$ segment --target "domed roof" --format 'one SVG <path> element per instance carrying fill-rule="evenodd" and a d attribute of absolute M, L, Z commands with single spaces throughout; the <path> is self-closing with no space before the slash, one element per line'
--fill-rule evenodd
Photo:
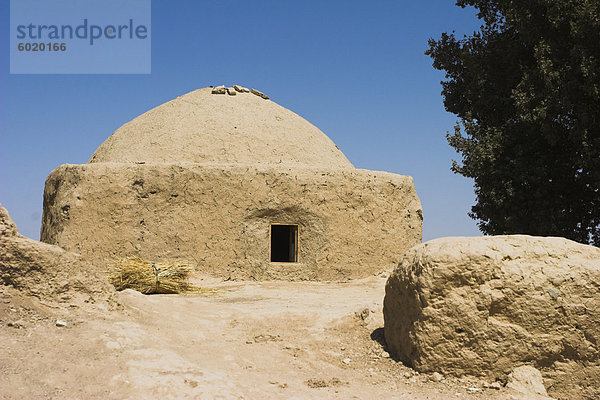
<path fill-rule="evenodd" d="M 286 108 L 252 93 L 238 92 L 234 95 L 226 94 L 213 94 L 211 87 L 193 91 L 148 111 L 117 129 L 106 141 L 99 146 L 88 162 L 155 163 L 190 162 L 197 163 L 274 164 L 292 166 L 306 166 L 326 168 L 353 168 L 352 164 L 326 135 L 306 120 Z"/>

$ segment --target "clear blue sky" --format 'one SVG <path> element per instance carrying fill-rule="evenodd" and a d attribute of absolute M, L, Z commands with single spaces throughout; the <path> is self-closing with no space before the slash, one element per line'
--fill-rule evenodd
<path fill-rule="evenodd" d="M 452 129 L 456 118 L 444 110 L 440 93 L 443 73 L 432 68 L 430 58 L 423 54 L 429 38 L 454 29 L 459 35 L 471 33 L 480 26 L 473 9 L 460 9 L 451 0 L 403 1 L 309 1 L 305 0 L 239 1 L 215 0 L 196 1 L 152 0 L 152 73 L 148 75 L 9 75 L 9 1 L 0 0 L 0 201 L 9 211 L 23 234 L 35 239 L 39 238 L 44 180 L 54 168 L 65 163 L 84 164 L 97 147 L 117 128 L 145 111 L 192 90 L 211 85 L 238 83 L 268 93 L 274 101 L 306 118 L 329 136 L 356 167 L 412 175 L 424 210 L 424 240 L 445 236 L 479 235 L 475 222 L 466 215 L 474 201 L 472 181 L 452 173 L 449 166 L 458 156 L 446 143 L 445 132 Z"/>

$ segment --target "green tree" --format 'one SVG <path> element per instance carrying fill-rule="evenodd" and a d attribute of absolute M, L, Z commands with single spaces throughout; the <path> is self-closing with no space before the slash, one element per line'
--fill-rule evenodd
<path fill-rule="evenodd" d="M 463 157 L 460 163 L 453 161 L 452 171 L 474 179 L 476 202 L 469 215 L 478 221 L 479 228 L 485 234 L 524 234 L 562 236 L 579 242 L 600 246 L 600 0 L 458 0 L 456 4 L 461 7 L 474 6 L 483 24 L 479 31 L 458 40 L 453 33 L 443 33 L 439 40 L 430 39 L 425 54 L 432 57 L 434 68 L 446 71 L 446 80 L 442 82 L 442 93 L 446 110 L 457 115 L 459 119 L 453 134 L 447 133 L 448 142 Z"/>

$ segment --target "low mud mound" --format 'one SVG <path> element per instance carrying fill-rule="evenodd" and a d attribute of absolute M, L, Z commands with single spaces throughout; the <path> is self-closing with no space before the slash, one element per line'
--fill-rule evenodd
<path fill-rule="evenodd" d="M 600 378 L 600 249 L 563 239 L 514 235 L 476 238 L 447 238 L 437 239 L 412 248 L 388 280 L 384 304 L 385 337 L 392 354 L 420 372 L 437 372 L 450 375 L 483 375 L 504 381 L 511 370 L 522 365 L 530 365 L 541 370 L 551 397 L 558 391 L 568 391 L 570 398 L 598 398 L 599 392 L 597 383 Z"/>
<path fill-rule="evenodd" d="M 83 260 L 80 255 L 66 251 L 59 247 L 39 242 L 20 235 L 7 210 L 0 204 L 0 283 L 14 287 L 26 295 L 33 296 L 48 303 L 62 303 L 77 306 L 89 303 L 101 303 L 110 302 L 115 290 L 108 282 L 106 277 L 91 264 Z"/>

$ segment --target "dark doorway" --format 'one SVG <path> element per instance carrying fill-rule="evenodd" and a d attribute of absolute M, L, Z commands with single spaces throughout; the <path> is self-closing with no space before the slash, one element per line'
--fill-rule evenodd
<path fill-rule="evenodd" d="M 271 262 L 298 262 L 298 225 L 271 224 Z"/>

